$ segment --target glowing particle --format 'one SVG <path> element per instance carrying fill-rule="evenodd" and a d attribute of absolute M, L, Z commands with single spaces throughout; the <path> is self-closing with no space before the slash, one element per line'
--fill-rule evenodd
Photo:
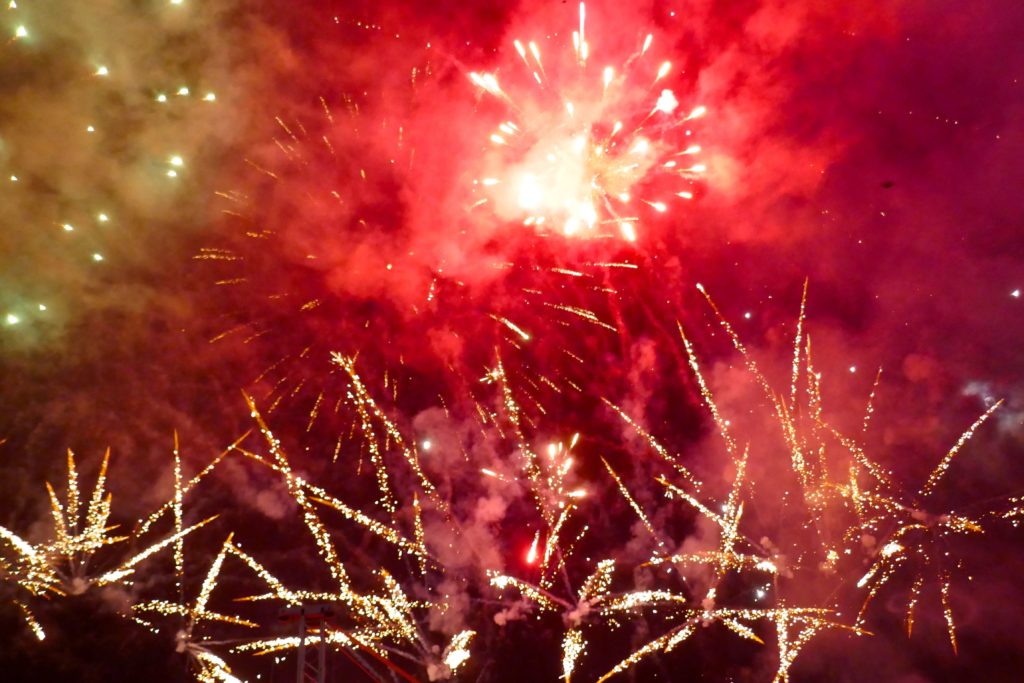
<path fill-rule="evenodd" d="M 72 224 L 64 223 L 66 224 L 62 224 L 63 231 L 70 232 L 74 231 L 74 226 L 70 225 Z"/>
<path fill-rule="evenodd" d="M 109 218 L 107 214 L 103 213 L 99 213 L 97 216 L 97 220 L 102 223 L 108 222 Z"/>
<path fill-rule="evenodd" d="M 10 177 L 10 181 L 13 182 L 18 182 L 18 177 L 15 175 L 11 175 Z"/>
<path fill-rule="evenodd" d="M 188 96 L 190 93 L 190 89 L 186 86 L 182 86 L 177 90 L 177 94 L 180 96 Z"/>
<path fill-rule="evenodd" d="M 28 32 L 25 26 L 21 25 L 16 28 L 15 33 L 15 38 L 24 38 L 28 36 Z"/>
<path fill-rule="evenodd" d="M 212 102 L 216 100 L 216 95 L 212 92 L 208 92 L 203 98 L 204 101 Z"/>
<path fill-rule="evenodd" d="M 706 114 L 707 109 L 703 106 L 699 106 L 692 110 L 685 120 L 690 120 L 698 118 Z"/>
<path fill-rule="evenodd" d="M 666 113 L 670 113 L 676 109 L 678 105 L 678 101 L 671 90 L 665 89 L 661 93 L 655 107 L 656 110 Z"/>
<path fill-rule="evenodd" d="M 752 313 L 750 312 L 745 312 L 744 314 L 744 318 L 748 320 L 750 320 L 752 317 Z"/>
<path fill-rule="evenodd" d="M 178 176 L 177 172 L 173 169 L 171 169 L 167 171 L 166 175 L 169 177 L 174 178 Z"/>
<path fill-rule="evenodd" d="M 636 242 L 636 232 L 633 224 L 629 222 L 624 221 L 620 223 L 620 230 L 624 239 L 631 242 Z"/>
<path fill-rule="evenodd" d="M 680 192 L 676 195 L 684 199 L 692 199 L 694 195 L 690 192 L 683 191 L 685 192 Z"/>
<path fill-rule="evenodd" d="M 1014 289 L 1010 294 L 1011 297 L 1016 298 L 1020 298 L 1021 294 L 1021 290 L 1019 289 Z"/>
<path fill-rule="evenodd" d="M 164 93 L 160 93 L 155 98 L 157 102 L 163 103 L 167 101 L 167 97 Z"/>
<path fill-rule="evenodd" d="M 45 311 L 47 310 L 47 306 L 44 304 L 38 304 L 38 310 L 41 311 Z"/>
<path fill-rule="evenodd" d="M 662 213 L 666 211 L 668 207 L 664 203 L 660 202 L 653 202 L 649 204 L 657 211 Z"/>
<path fill-rule="evenodd" d="M 536 533 L 532 543 L 526 556 L 526 562 L 529 564 L 533 564 L 536 562 L 538 554 L 538 546 L 540 531 L 536 532 Z"/>
<path fill-rule="evenodd" d="M 850 366 L 849 368 L 849 372 L 851 373 L 855 373 L 857 370 L 856 366 Z"/>
<path fill-rule="evenodd" d="M 614 75 L 614 70 L 611 66 L 604 68 L 603 75 L 603 79 L 604 87 L 607 89 L 613 79 Z"/>
<path fill-rule="evenodd" d="M 666 60 L 660 67 L 656 77 L 655 81 L 662 79 L 663 77 L 667 75 L 671 67 L 671 63 Z"/>
<path fill-rule="evenodd" d="M 430 440 L 424 440 L 421 445 L 421 447 L 424 451 L 428 451 L 432 448 L 432 444 Z"/>
<path fill-rule="evenodd" d="M 6 315 L 5 321 L 7 325 L 15 325 L 21 322 L 20 317 L 12 313 Z"/>
<path fill-rule="evenodd" d="M 92 133 L 96 131 L 95 130 L 94 126 L 90 125 L 88 126 L 87 126 L 86 130 L 88 133 Z"/>
<path fill-rule="evenodd" d="M 95 262 L 99 262 L 104 260 L 104 257 L 99 253 L 93 253 L 92 257 Z"/>
<path fill-rule="evenodd" d="M 94 75 L 101 76 L 105 76 L 109 75 L 109 69 L 105 66 L 99 66 L 96 71 Z"/>
<path fill-rule="evenodd" d="M 184 164 L 182 157 L 176 155 L 169 158 L 169 163 L 173 166 L 178 167 L 182 167 Z"/>

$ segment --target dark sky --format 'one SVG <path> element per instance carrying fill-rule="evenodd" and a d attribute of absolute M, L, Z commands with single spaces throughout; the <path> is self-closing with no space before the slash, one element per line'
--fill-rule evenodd
<path fill-rule="evenodd" d="M 481 466 L 516 478 L 520 454 L 505 417 L 480 425 L 480 412 L 502 412 L 499 388 L 479 381 L 501 361 L 518 388 L 531 443 L 565 442 L 580 432 L 572 481 L 593 495 L 580 514 L 593 529 L 568 571 L 578 584 L 604 556 L 617 559 L 621 591 L 666 579 L 640 566 L 653 550 L 600 461 L 608 458 L 675 548 L 714 548 L 715 534 L 652 479 L 665 468 L 602 399 L 620 406 L 707 482 L 710 501 L 727 494 L 731 468 L 684 359 L 677 320 L 694 342 L 712 392 L 752 457 L 748 533 L 800 545 L 786 506 L 788 456 L 769 406 L 695 286 L 703 283 L 779 391 L 786 393 L 802 287 L 808 282 L 807 323 L 829 423 L 843 431 L 857 429 L 878 367 L 883 369 L 865 449 L 914 491 L 965 429 L 997 398 L 1005 402 L 955 460 L 931 510 L 999 511 L 1024 490 L 1024 321 L 1024 209 L 1024 5 L 1013 2 L 590 2 L 586 30 L 592 53 L 583 79 L 570 46 L 579 11 L 572 2 L 198 2 L 21 0 L 0 13 L 0 145 L 0 524 L 37 543 L 51 532 L 45 480 L 62 490 L 66 449 L 73 449 L 88 483 L 109 446 L 115 518 L 127 528 L 173 495 L 172 444 L 176 430 L 189 474 L 253 426 L 241 392 L 251 392 L 303 475 L 382 520 L 373 474 L 346 395 L 349 379 L 328 354 L 352 354 L 371 392 L 411 442 L 432 441 L 425 467 L 451 505 L 458 532 L 434 509 L 428 517 L 428 544 L 445 570 L 425 579 L 406 571 L 410 591 L 458 593 L 449 612 L 423 617 L 440 647 L 461 627 L 480 631 L 465 680 L 556 680 L 560 670 L 561 619 L 518 620 L 523 603 L 485 587 L 487 569 L 530 577 L 522 557 L 541 524 L 524 486 L 481 481 Z M 703 104 L 706 115 L 681 128 L 643 121 L 662 144 L 678 144 L 684 127 L 702 148 L 691 200 L 674 200 L 665 214 L 641 207 L 635 244 L 613 237 L 574 238 L 532 229 L 477 181 L 493 170 L 513 172 L 522 159 L 487 142 L 505 116 L 541 124 L 564 111 L 537 94 L 512 42 L 538 40 L 551 80 L 586 102 L 604 64 L 622 65 L 650 32 L 653 47 L 613 96 L 617 114 L 639 120 L 663 87 L 672 89 L 681 113 Z M 900 627 L 911 577 L 897 578 L 875 599 L 863 638 L 830 633 L 811 641 L 793 671 L 795 680 L 893 681 L 1014 680 L 1024 651 L 1021 537 L 1003 521 L 951 548 L 960 654 L 951 654 L 934 581 L 927 582 L 912 639 Z M 169 596 L 166 551 L 130 590 L 41 604 L 53 638 L 34 644 L 5 596 L 0 608 L 1 662 L 20 680 L 188 680 L 166 629 L 156 637 L 117 615 L 131 602 Z M 187 519 L 222 516 L 187 545 L 189 585 L 197 586 L 228 531 L 298 586 L 325 580 L 299 514 L 277 476 L 234 454 L 186 502 Z M 711 632 L 623 676 L 641 680 L 770 680 L 778 664 L 770 628 L 763 648 Z M 663 624 L 652 617 L 617 631 L 597 630 L 577 680 L 594 680 Z M 356 527 L 331 528 L 361 577 L 377 565 L 404 568 Z M 791 599 L 856 612 L 864 595 L 851 588 L 863 565 L 830 596 L 815 593 L 825 582 L 785 587 Z M 471 84 L 469 72 L 495 72 L 515 102 L 507 104 Z M 239 564 L 226 569 L 225 594 L 245 595 L 253 579 Z M 419 483 L 396 457 L 392 480 L 405 504 Z M 272 666 L 220 648 L 248 681 Z M 669 185 L 654 171 L 631 188 L 654 197 Z M 663 60 L 673 67 L 655 89 L 651 74 Z M 524 343 L 503 320 L 529 332 Z M 612 330 L 584 319 L 584 308 Z M 409 665 L 425 681 L 427 666 Z"/>

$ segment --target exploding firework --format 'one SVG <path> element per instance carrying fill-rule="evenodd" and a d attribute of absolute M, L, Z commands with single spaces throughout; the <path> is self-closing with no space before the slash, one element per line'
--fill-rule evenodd
<path fill-rule="evenodd" d="M 182 527 L 180 514 L 176 516 L 178 524 L 174 533 L 123 559 L 112 559 L 103 549 L 131 540 L 138 541 L 139 536 L 114 536 L 117 525 L 109 525 L 111 510 L 111 497 L 106 490 L 107 469 L 109 452 L 104 456 L 93 490 L 87 504 L 83 506 L 74 456 L 69 450 L 67 457 L 67 480 L 65 501 L 61 502 L 52 486 L 47 484 L 53 521 L 52 537 L 43 543 L 31 543 L 4 527 L 0 527 L 0 537 L 4 542 L 0 563 L 0 574 L 6 587 L 38 597 L 80 595 L 92 588 L 124 583 L 134 575 L 143 561 L 172 544 L 178 548 L 185 537 L 210 522 L 212 518 L 187 527 Z M 25 599 L 14 599 L 31 629 L 41 641 L 45 633 Z"/>
<path fill-rule="evenodd" d="M 693 199 L 695 182 L 707 168 L 697 160 L 701 149 L 692 139 L 691 122 L 707 112 L 702 105 L 680 114 L 676 92 L 663 86 L 671 77 L 673 65 L 665 60 L 655 68 L 651 60 L 653 35 L 647 34 L 620 66 L 595 67 L 600 54 L 591 55 L 586 28 L 586 6 L 579 4 L 579 28 L 572 33 L 573 57 L 571 65 L 562 60 L 546 66 L 537 42 L 515 40 L 513 44 L 529 77 L 515 73 L 503 87 L 495 73 L 469 73 L 472 84 L 504 104 L 510 118 L 502 121 L 488 139 L 495 149 L 488 161 L 487 175 L 476 181 L 486 197 L 477 203 L 489 202 L 498 216 L 569 237 L 618 236 L 630 242 L 637 240 L 637 224 L 645 214 L 667 212 L 672 201 Z"/>

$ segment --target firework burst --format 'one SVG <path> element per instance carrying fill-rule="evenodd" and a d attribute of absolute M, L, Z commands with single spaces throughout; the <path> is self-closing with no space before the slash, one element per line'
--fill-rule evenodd
<path fill-rule="evenodd" d="M 675 91 L 664 87 L 674 68 L 666 60 L 654 69 L 649 59 L 654 37 L 648 33 L 619 67 L 595 68 L 586 31 L 586 6 L 579 3 L 579 28 L 573 32 L 573 65 L 546 66 L 537 42 L 512 42 L 529 77 L 515 74 L 506 88 L 495 73 L 469 73 L 473 84 L 506 106 L 509 118 L 500 122 L 489 139 L 495 150 L 485 177 L 476 180 L 485 197 L 477 203 L 490 202 L 499 216 L 570 237 L 618 236 L 629 242 L 637 240 L 637 224 L 645 214 L 667 212 L 672 201 L 693 199 L 695 181 L 706 171 L 698 159 L 701 148 L 693 143 L 690 122 L 706 114 L 702 105 L 681 114 Z"/>

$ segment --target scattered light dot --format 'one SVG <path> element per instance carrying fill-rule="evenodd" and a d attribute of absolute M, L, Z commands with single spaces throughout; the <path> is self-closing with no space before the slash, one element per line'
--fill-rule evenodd
<path fill-rule="evenodd" d="M 87 132 L 91 133 L 95 132 L 95 130 L 94 126 L 90 125 L 86 127 Z"/>
<path fill-rule="evenodd" d="M 744 314 L 744 318 L 748 320 L 752 318 L 752 313 L 750 312 L 745 312 Z"/>
<path fill-rule="evenodd" d="M 1011 296 L 1015 298 L 1020 298 L 1021 294 L 1021 290 L 1020 289 L 1016 289 L 1011 292 Z"/>
<path fill-rule="evenodd" d="M 393 266 L 392 264 L 388 263 L 387 265 L 386 263 L 386 268 L 388 271 L 392 270 Z"/>
<path fill-rule="evenodd" d="M 92 257 L 94 261 L 99 262 L 104 260 L 104 257 L 99 253 L 94 253 Z"/>
<path fill-rule="evenodd" d="M 99 213 L 96 219 L 100 222 L 108 222 L 109 218 L 107 214 L 103 213 Z"/>
<path fill-rule="evenodd" d="M 203 99 L 206 101 L 212 102 L 216 100 L 216 96 L 214 92 L 210 92 L 205 95 Z"/>
<path fill-rule="evenodd" d="M 15 33 L 15 38 L 24 38 L 28 36 L 27 29 L 23 25 L 17 27 Z"/>
<path fill-rule="evenodd" d="M 190 91 L 188 87 L 184 86 L 183 86 L 178 89 L 177 94 L 180 96 L 185 96 L 189 95 Z"/>
<path fill-rule="evenodd" d="M 849 368 L 849 372 L 851 373 L 855 373 L 857 369 L 856 366 L 850 366 Z"/>
<path fill-rule="evenodd" d="M 69 232 L 74 231 L 74 227 L 70 224 L 66 223 L 62 225 L 62 228 L 67 232 Z"/>
<path fill-rule="evenodd" d="M 173 166 L 178 167 L 182 167 L 184 164 L 182 157 L 176 155 L 169 158 L 169 163 Z"/>
<path fill-rule="evenodd" d="M 15 325 L 21 322 L 20 317 L 12 313 L 6 315 L 5 322 L 9 325 Z"/>
<path fill-rule="evenodd" d="M 97 68 L 95 74 L 98 76 L 105 76 L 109 75 L 109 69 L 105 66 L 101 66 Z"/>
<path fill-rule="evenodd" d="M 432 444 L 430 440 L 424 440 L 422 443 L 422 448 L 424 451 L 428 451 L 432 448 Z"/>
<path fill-rule="evenodd" d="M 47 310 L 47 306 L 44 304 L 40 304 L 39 303 L 38 308 L 41 311 L 45 311 Z"/>
<path fill-rule="evenodd" d="M 18 177 L 14 175 L 11 175 L 10 178 L 11 182 L 18 182 Z"/>
<path fill-rule="evenodd" d="M 167 101 L 167 97 L 165 94 L 161 93 L 156 96 L 156 101 L 162 103 Z"/>

